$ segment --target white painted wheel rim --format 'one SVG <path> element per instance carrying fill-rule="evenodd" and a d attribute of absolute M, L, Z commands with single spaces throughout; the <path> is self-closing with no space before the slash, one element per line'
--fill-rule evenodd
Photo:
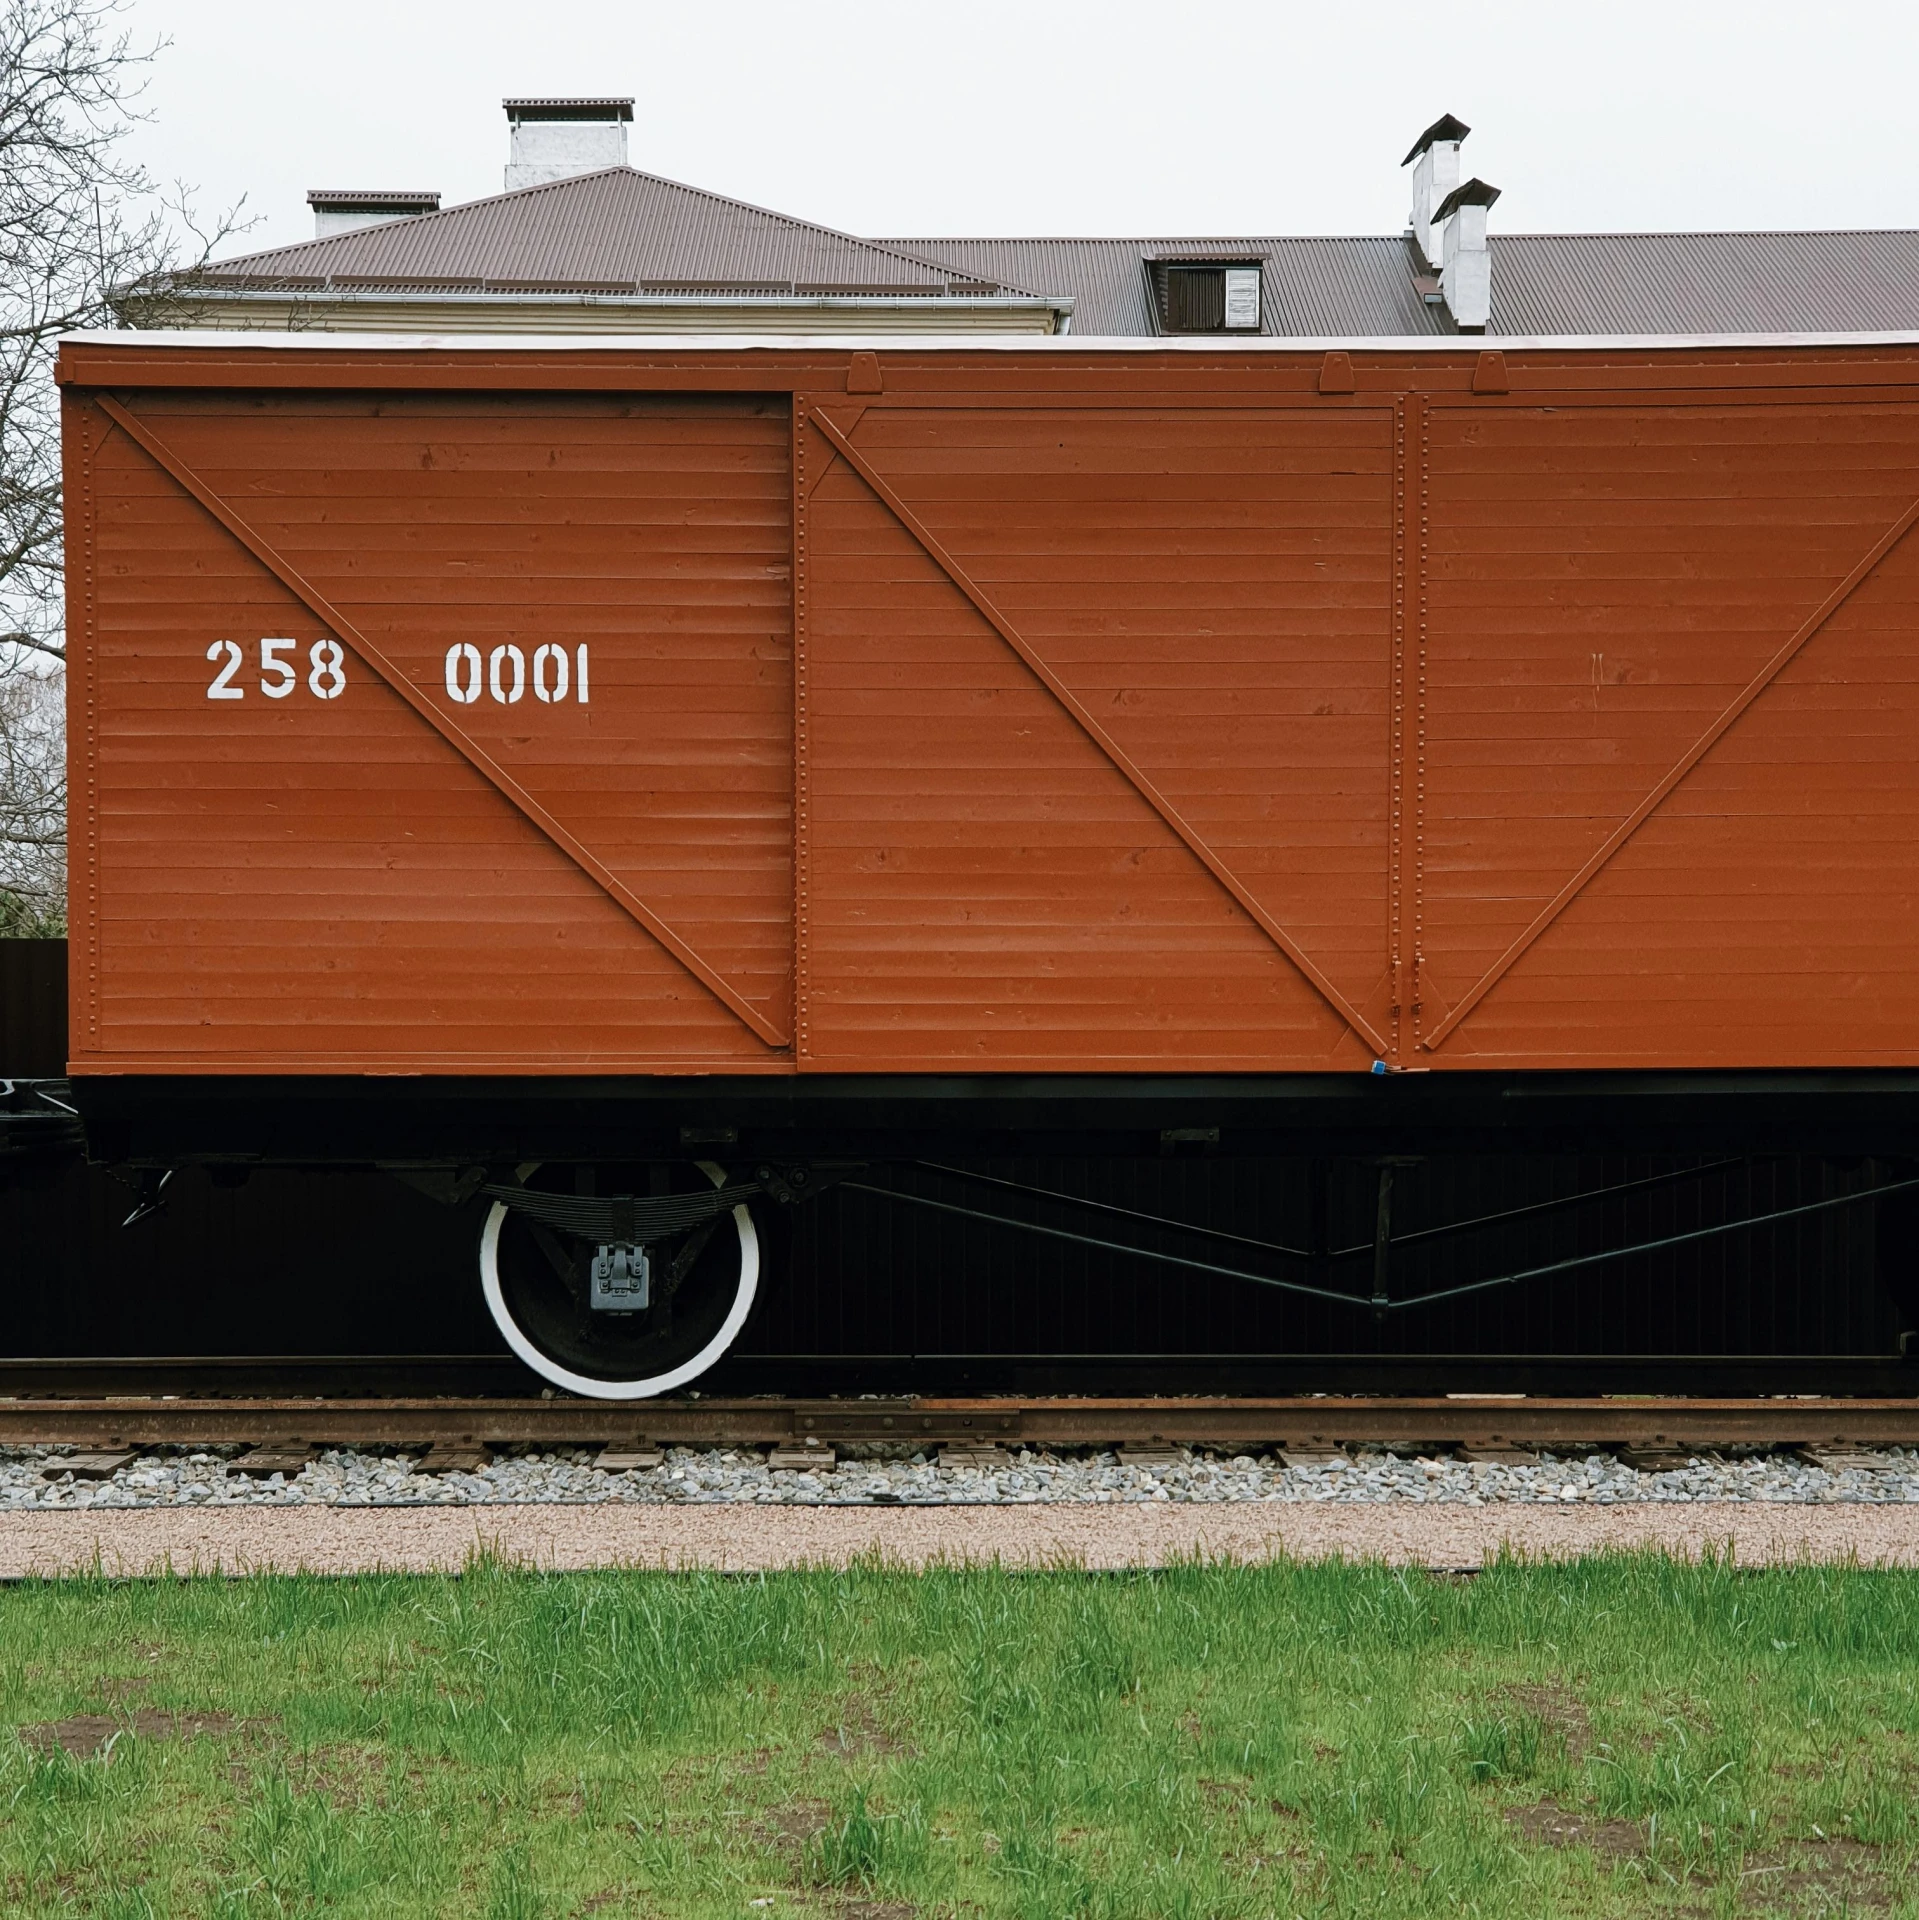
<path fill-rule="evenodd" d="M 745 1203 L 731 1209 L 740 1244 L 740 1273 L 733 1302 L 721 1327 L 698 1353 L 666 1373 L 618 1382 L 579 1374 L 553 1361 L 528 1339 L 512 1316 L 505 1301 L 499 1273 L 498 1252 L 500 1234 L 510 1209 L 496 1200 L 488 1214 L 480 1244 L 480 1270 L 485 1298 L 494 1322 L 514 1353 L 542 1378 L 570 1392 L 590 1398 L 612 1400 L 644 1399 L 668 1392 L 700 1376 L 721 1358 L 740 1333 L 756 1295 L 761 1260 L 757 1231 Z M 699 1162 L 699 1169 L 717 1186 L 724 1185 L 724 1170 L 711 1162 Z"/>

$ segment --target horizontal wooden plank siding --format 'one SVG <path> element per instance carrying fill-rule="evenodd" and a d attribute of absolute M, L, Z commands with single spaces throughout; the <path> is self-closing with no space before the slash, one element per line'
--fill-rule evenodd
<path fill-rule="evenodd" d="M 140 448 L 95 415 L 92 466 L 98 589 L 88 673 L 95 693 L 99 989 L 87 1058 L 209 1067 L 626 1071 L 767 1064 L 768 1047 L 356 659 L 339 698 L 317 699 L 306 684 L 323 623 Z M 790 504 L 786 399 L 133 394 L 127 404 L 188 469 L 345 614 L 748 1000 L 786 1022 L 791 978 Z M 568 698 L 449 701 L 445 657 L 464 644 L 482 677 L 498 648 L 507 695 L 544 645 L 564 650 Z M 257 652 L 263 636 L 289 636 L 297 683 L 283 699 L 264 696 Z M 242 645 L 238 700 L 209 700 L 208 646 L 231 637 Z M 588 701 L 576 698 L 580 646 L 588 648 Z"/>
<path fill-rule="evenodd" d="M 136 338 L 67 348 L 74 822 L 71 1053 L 75 1071 L 665 1073 L 1432 1070 L 1911 1065 L 1919 1054 L 1919 491 L 1919 349 L 1895 344 L 1510 346 L 1476 392 L 1480 348 L 1350 349 L 1351 374 L 1320 393 L 1320 350 L 800 344 L 203 346 Z M 311 691 L 328 617 L 405 677 L 405 699 L 342 639 L 344 692 Z M 568 694 L 543 701 L 524 680 L 542 646 L 564 654 Z M 267 698 L 258 646 L 287 637 L 293 691 Z M 207 697 L 231 638 L 240 700 Z M 475 693 L 449 697 L 447 657 L 465 646 Z"/>

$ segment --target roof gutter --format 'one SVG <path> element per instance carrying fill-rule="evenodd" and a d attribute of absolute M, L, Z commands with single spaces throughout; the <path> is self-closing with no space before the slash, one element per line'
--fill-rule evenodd
<path fill-rule="evenodd" d="M 1919 330 L 1676 334 L 1293 336 L 1157 336 L 928 333 L 904 342 L 898 335 L 835 335 L 836 348 L 1019 352 L 1169 354 L 1196 353 L 1232 357 L 1353 351 L 1460 358 L 1488 351 L 1673 351 L 1727 349 L 1799 350 L 1919 347 Z M 407 331 L 350 333 L 130 328 L 77 330 L 60 336 L 62 344 L 90 346 L 195 349 L 498 351 L 501 347 L 554 351 L 605 351 L 626 345 L 636 350 L 789 351 L 819 347 L 819 337 L 805 334 L 699 334 L 571 335 Z M 935 299 L 921 303 L 950 311 L 960 301 Z"/>
<path fill-rule="evenodd" d="M 1075 304 L 1070 296 L 994 295 L 773 295 L 502 292 L 362 287 L 336 288 L 225 288 L 197 286 L 121 294 L 115 310 L 137 327 L 144 316 L 166 315 L 162 330 L 197 330 L 202 326 L 246 328 L 246 315 L 274 316 L 275 327 L 324 313 L 338 318 L 369 312 L 396 313 L 407 330 L 414 314 L 431 331 L 430 314 L 468 317 L 499 315 L 500 322 L 533 321 L 536 315 L 573 316 L 569 331 L 630 332 L 649 335 L 704 331 L 687 323 L 712 315 L 729 335 L 736 319 L 764 314 L 772 324 L 755 332 L 776 332 L 780 323 L 814 318 L 839 322 L 831 331 L 844 332 L 846 319 L 867 315 L 884 332 L 888 318 L 946 321 L 951 332 L 1016 330 L 1022 333 L 1066 334 Z M 465 332 L 460 317 L 448 323 Z"/>

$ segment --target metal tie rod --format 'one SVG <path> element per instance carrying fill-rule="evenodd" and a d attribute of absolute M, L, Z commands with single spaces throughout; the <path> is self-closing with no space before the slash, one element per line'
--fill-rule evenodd
<path fill-rule="evenodd" d="M 1606 1261 L 1660 1250 L 1734 1232 L 1827 1211 L 1919 1186 L 1919 1176 L 1760 1215 L 1692 1230 L 1625 1248 L 1576 1257 L 1490 1279 L 1409 1297 L 1389 1304 L 1394 1307 L 1413 1307 L 1572 1270 Z"/>
<path fill-rule="evenodd" d="M 1561 1196 L 1515 1208 L 1392 1235 L 1390 1243 L 1394 1248 L 1416 1245 L 1444 1237 L 1506 1225 L 1527 1218 L 1603 1200 L 1653 1190 L 1750 1164 L 1746 1157 L 1735 1156 L 1595 1189 Z M 1330 1250 L 1326 1258 L 1342 1258 L 1374 1253 L 1374 1242 L 1368 1241 Z"/>
<path fill-rule="evenodd" d="M 1239 1245 L 1304 1261 L 1315 1257 L 1310 1251 L 1095 1200 L 1022 1183 L 984 1173 L 923 1160 L 910 1163 L 916 1167 L 964 1181 L 982 1184 L 1047 1200 L 1065 1206 L 1117 1216 L 1185 1234 Z"/>
<path fill-rule="evenodd" d="M 1378 1313 L 1403 1311 L 1470 1294 L 1804 1216 L 1919 1187 L 1919 1176 L 1765 1214 L 1723 1223 L 1449 1288 L 1399 1299 L 1385 1299 L 1337 1291 L 987 1213 L 897 1189 L 880 1187 L 852 1179 L 841 1184 L 857 1191 L 1076 1244 L 1230 1278 Z"/>
<path fill-rule="evenodd" d="M 985 1212 L 893 1188 L 880 1187 L 850 1179 L 841 1185 L 853 1190 L 1080 1245 L 1210 1273 L 1346 1305 L 1367 1306 L 1371 1303 L 1363 1297 L 1125 1244 Z"/>

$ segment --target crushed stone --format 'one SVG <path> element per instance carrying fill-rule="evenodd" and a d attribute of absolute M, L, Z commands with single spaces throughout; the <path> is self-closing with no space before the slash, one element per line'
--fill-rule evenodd
<path fill-rule="evenodd" d="M 147 1449 L 105 1480 L 77 1479 L 58 1464 L 71 1447 L 0 1447 L 0 1511 L 287 1506 L 358 1507 L 635 1504 L 639 1505 L 916 1506 L 1276 1503 L 1584 1507 L 1649 1503 L 1888 1504 L 1919 1502 L 1919 1449 L 1889 1449 L 1887 1470 L 1828 1470 L 1792 1455 L 1756 1449 L 1697 1456 L 1673 1471 L 1642 1472 L 1604 1451 L 1541 1455 L 1537 1462 L 1464 1462 L 1443 1453 L 1408 1456 L 1362 1449 L 1335 1463 L 1284 1464 L 1271 1452 L 1178 1448 L 1168 1463 L 1123 1464 L 1114 1451 L 1013 1449 L 1001 1467 L 941 1467 L 935 1451 L 875 1450 L 878 1457 L 844 1458 L 834 1467 L 800 1471 L 770 1469 L 764 1450 L 669 1448 L 659 1467 L 613 1472 L 594 1468 L 595 1448 L 503 1448 L 477 1471 L 419 1472 L 422 1451 L 327 1449 L 299 1471 L 254 1479 L 228 1470 L 244 1448 Z"/>

